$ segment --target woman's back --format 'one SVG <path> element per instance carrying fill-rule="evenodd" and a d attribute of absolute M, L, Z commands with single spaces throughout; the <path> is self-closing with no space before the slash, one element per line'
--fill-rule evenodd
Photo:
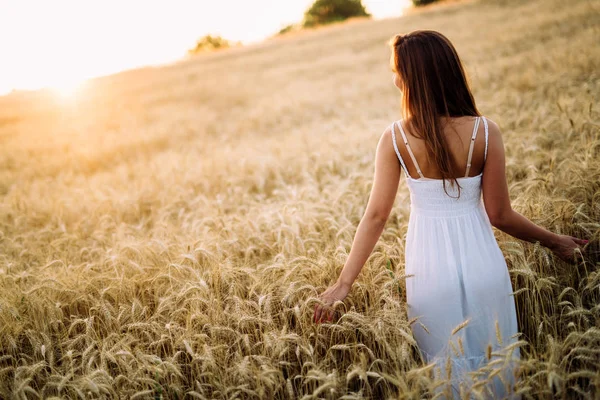
<path fill-rule="evenodd" d="M 460 383 L 473 389 L 470 373 L 492 361 L 487 369 L 501 368 L 502 373 L 495 369 L 488 389 L 500 399 L 514 391 L 513 362 L 496 359 L 506 345 L 506 357 L 519 360 L 520 352 L 516 345 L 518 329 L 513 291 L 506 263 L 493 233 L 492 225 L 516 237 L 530 241 L 539 240 L 566 261 L 572 259 L 574 250 L 585 241 L 576 238 L 552 233 L 532 223 L 511 208 L 506 179 L 504 147 L 499 128 L 490 120 L 475 117 L 480 115 L 456 50 L 446 37 L 436 31 L 415 31 L 404 35 L 396 35 L 390 43 L 393 51 L 390 59 L 394 83 L 402 93 L 402 115 L 406 118 L 393 124 L 382 135 L 377 146 L 373 186 L 365 214 L 361 220 L 348 258 L 337 282 L 320 295 L 329 303 L 344 299 L 373 248 L 394 205 L 395 196 L 403 170 L 411 196 L 411 209 L 404 252 L 408 316 L 413 333 L 426 362 L 435 362 L 439 378 L 446 379 L 451 367 L 453 396 L 459 398 Z M 320 322 L 324 316 L 323 308 L 316 304 L 314 318 Z M 333 318 L 329 310 L 325 318 Z"/>
<path fill-rule="evenodd" d="M 394 122 L 391 127 L 393 144 L 400 163 L 407 176 L 407 182 L 411 195 L 411 210 L 405 246 L 405 265 L 408 318 L 418 320 L 410 326 L 426 363 L 434 362 L 437 366 L 439 377 L 445 377 L 451 364 L 452 388 L 455 396 L 459 396 L 461 383 L 472 384 L 468 373 L 485 366 L 490 352 L 499 353 L 503 347 L 514 342 L 518 329 L 514 301 L 511 295 L 513 290 L 505 261 L 496 241 L 481 198 L 482 169 L 487 153 L 488 123 L 484 117 L 476 117 L 467 133 L 464 122 L 459 125 L 453 139 L 448 138 L 447 143 L 454 148 L 451 153 L 456 168 L 464 166 L 461 174 L 455 177 L 462 188 L 460 195 L 455 186 L 445 191 L 441 179 L 428 176 L 418 159 L 427 160 L 422 155 L 426 149 L 414 137 L 412 141 L 405 132 L 403 121 Z M 514 381 L 512 368 L 506 368 L 502 374 L 508 388 L 497 377 L 489 388 L 496 394 L 508 394 Z M 414 177 L 409 176 L 406 165 L 412 165 Z M 518 360 L 520 353 L 517 348 L 512 356 Z M 473 167 L 473 160 L 478 160 L 479 171 Z M 466 321 L 466 325 L 460 331 L 455 329 Z M 475 151 L 475 143 L 480 143 L 480 151 Z M 484 132 L 479 136 L 480 125 Z M 403 157 L 400 148 L 408 155 Z"/>
<path fill-rule="evenodd" d="M 444 126 L 443 131 L 446 141 L 447 147 L 451 155 L 453 162 L 454 177 L 463 177 L 467 167 L 468 155 L 474 128 L 476 123 L 476 117 L 466 116 L 454 118 L 443 119 Z M 441 175 L 438 168 L 428 155 L 425 141 L 412 131 L 410 122 L 403 122 L 402 127 L 405 133 L 410 147 L 423 175 L 428 178 L 436 179 L 440 179 Z M 484 154 L 486 154 L 486 138 L 485 134 L 484 123 L 480 123 L 478 127 L 473 145 L 473 150 L 470 169 L 468 176 L 476 176 L 482 172 L 484 164 Z M 409 174 L 414 178 L 419 178 L 418 171 L 413 163 L 408 162 L 407 166 Z M 401 156 L 406 160 L 411 160 L 410 155 L 406 146 L 399 146 Z"/>

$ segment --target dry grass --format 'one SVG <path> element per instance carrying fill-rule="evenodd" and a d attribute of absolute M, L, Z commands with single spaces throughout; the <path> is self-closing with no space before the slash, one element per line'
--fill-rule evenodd
<path fill-rule="evenodd" d="M 44 92 L 0 98 L 0 398 L 9 398 L 333 398 L 424 398 L 442 383 L 433 380 L 431 366 L 421 364 L 406 316 L 403 261 L 409 197 L 403 182 L 387 227 L 341 309 L 344 313 L 337 324 L 314 325 L 310 320 L 317 295 L 336 278 L 350 250 L 355 229 L 364 211 L 372 182 L 374 152 L 380 134 L 398 115 L 399 100 L 389 72 L 387 40 L 395 33 L 420 28 L 439 29 L 454 42 L 465 62 L 481 111 L 503 127 L 507 156 L 507 173 L 514 207 L 540 225 L 557 232 L 598 239 L 600 234 L 600 94 L 599 5 L 593 1 L 484 1 L 450 5 L 396 19 L 344 24 L 262 45 L 210 55 L 166 68 L 134 71 L 94 81 L 76 103 L 63 102 Z M 522 379 L 516 389 L 527 399 L 599 398 L 600 392 L 600 277 L 596 256 L 569 267 L 540 246 L 523 243 L 497 231 L 513 281 L 521 331 Z M 497 374 L 504 362 L 490 347 L 488 373 Z M 465 391 L 482 395 L 484 381 Z"/>

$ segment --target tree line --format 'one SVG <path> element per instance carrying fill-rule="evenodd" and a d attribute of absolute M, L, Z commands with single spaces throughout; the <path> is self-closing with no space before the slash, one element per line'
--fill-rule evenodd
<path fill-rule="evenodd" d="M 292 31 L 300 30 L 328 24 L 343 21 L 349 18 L 359 17 L 370 18 L 371 16 L 362 3 L 362 0 L 315 0 L 313 4 L 305 11 L 302 21 L 296 24 L 289 25 L 280 30 L 276 35 L 282 35 Z M 197 41 L 196 45 L 192 49 L 188 50 L 188 54 L 194 54 L 221 49 L 242 44 L 239 42 L 231 42 L 217 35 L 205 35 Z M 412 0 L 413 5 L 417 7 L 426 5 L 434 2 L 438 0 Z"/>

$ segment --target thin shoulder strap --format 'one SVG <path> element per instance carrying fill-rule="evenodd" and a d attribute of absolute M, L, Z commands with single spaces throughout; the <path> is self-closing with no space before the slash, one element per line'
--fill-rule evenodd
<path fill-rule="evenodd" d="M 407 177 L 411 177 L 409 175 L 406 167 L 398 149 L 396 141 L 395 128 L 395 121 L 391 126 L 393 145 L 398 158 L 405 173 Z"/>
<path fill-rule="evenodd" d="M 466 172 L 465 173 L 465 177 L 468 177 L 471 165 L 472 155 L 474 147 L 474 144 L 479 126 L 480 122 L 480 117 L 476 117 L 476 122 L 475 120 L 474 128 L 471 139 L 470 144 L 467 162 Z"/>
<path fill-rule="evenodd" d="M 406 135 L 402 126 L 402 121 L 399 121 L 400 131 L 407 149 L 415 167 L 416 167 L 418 173 L 421 178 L 424 178 L 424 175 L 423 175 L 415 157 L 411 149 L 407 139 Z"/>
<path fill-rule="evenodd" d="M 482 116 L 483 121 L 485 130 L 485 146 L 484 159 L 484 163 L 485 161 L 487 156 L 488 144 L 488 125 L 487 120 L 486 118 Z"/>

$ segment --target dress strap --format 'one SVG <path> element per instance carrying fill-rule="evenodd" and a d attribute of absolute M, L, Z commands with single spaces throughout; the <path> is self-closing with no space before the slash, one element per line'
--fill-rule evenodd
<path fill-rule="evenodd" d="M 406 135 L 402 126 L 402 121 L 399 121 L 399 125 L 401 133 L 402 136 L 407 149 L 415 167 L 418 173 L 421 178 L 424 178 L 424 175 L 423 175 L 415 157 L 408 142 Z"/>
<path fill-rule="evenodd" d="M 488 144 L 488 125 L 487 120 L 486 118 L 482 116 L 483 121 L 485 130 L 485 146 L 484 159 L 484 163 L 485 161 L 487 156 Z"/>
<path fill-rule="evenodd" d="M 407 169 L 397 147 L 395 131 L 395 121 L 391 126 L 393 145 L 398 158 L 405 173 L 407 177 L 411 177 L 408 173 Z"/>
<path fill-rule="evenodd" d="M 471 165 L 472 155 L 474 147 L 474 144 L 479 126 L 480 122 L 480 117 L 476 117 L 474 128 L 471 139 L 470 144 L 467 162 L 465 177 L 468 177 Z"/>

